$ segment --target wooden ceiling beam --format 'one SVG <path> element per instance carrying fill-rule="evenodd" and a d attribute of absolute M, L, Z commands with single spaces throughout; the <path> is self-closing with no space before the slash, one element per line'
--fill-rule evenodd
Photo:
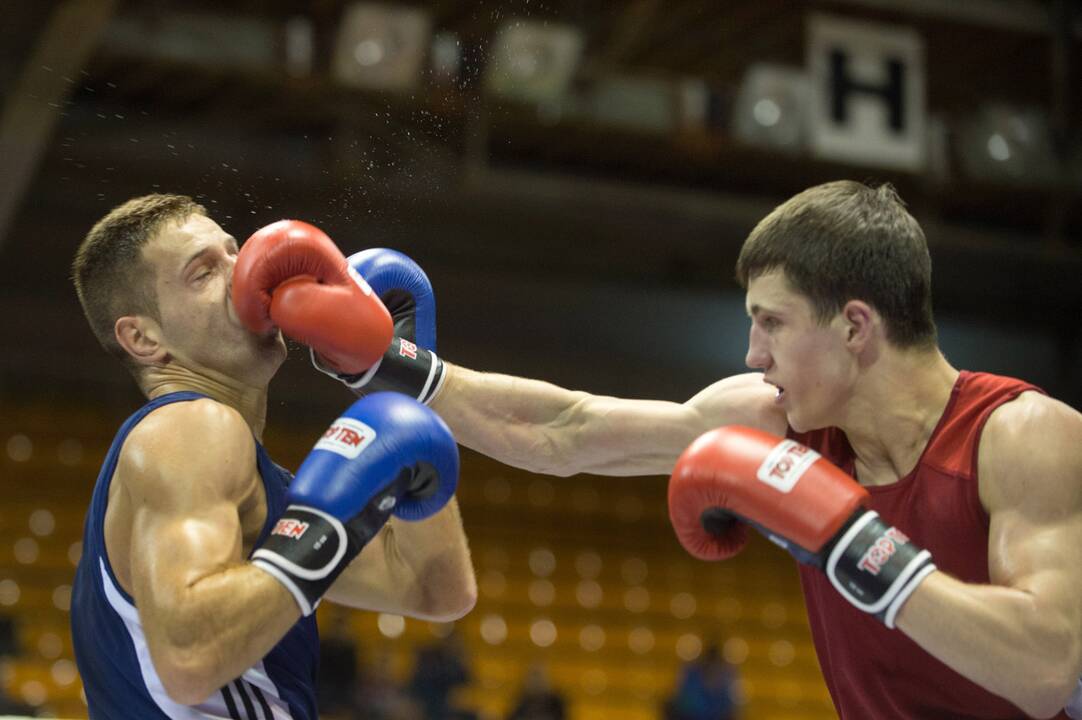
<path fill-rule="evenodd" d="M 0 246 L 4 241 L 11 223 L 34 176 L 60 114 L 64 100 L 77 84 L 76 78 L 94 49 L 116 6 L 116 0 L 66 0 L 57 6 L 18 77 L 0 118 L 0 155 L 3 159 L 3 171 L 0 175 Z"/>

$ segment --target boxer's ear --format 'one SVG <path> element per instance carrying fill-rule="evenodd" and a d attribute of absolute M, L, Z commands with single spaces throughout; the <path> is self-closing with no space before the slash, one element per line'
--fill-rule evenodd
<path fill-rule="evenodd" d="M 860 300 L 850 300 L 844 306 L 839 314 L 840 320 L 843 324 L 846 344 L 853 351 L 859 353 L 873 340 L 881 324 L 879 313 L 867 302 Z"/>
<path fill-rule="evenodd" d="M 148 366 L 161 366 L 168 362 L 169 354 L 163 343 L 161 327 L 154 319 L 143 315 L 118 317 L 114 325 L 114 333 L 118 343 L 137 364 Z"/>

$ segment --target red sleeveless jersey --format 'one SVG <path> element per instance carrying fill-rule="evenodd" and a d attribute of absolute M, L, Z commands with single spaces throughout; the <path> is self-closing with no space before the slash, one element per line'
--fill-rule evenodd
<path fill-rule="evenodd" d="M 945 720 L 1026 718 L 1025 714 L 1010 702 L 983 689 L 934 658 L 899 630 L 889 630 L 878 620 L 847 603 L 820 570 L 801 565 L 800 576 L 817 655 L 832 699 L 842 720 Z M 947 406 L 915 469 L 893 485 L 868 487 L 871 509 L 876 510 L 885 521 L 905 532 L 915 544 L 930 551 L 937 568 L 966 583 L 989 584 L 988 561 L 989 518 L 978 496 L 977 461 L 980 435 L 991 412 L 1026 391 L 1041 391 L 1034 386 L 1012 378 L 961 371 Z M 830 428 L 806 433 L 789 432 L 789 436 L 816 450 L 855 478 L 855 455 L 842 430 Z"/>

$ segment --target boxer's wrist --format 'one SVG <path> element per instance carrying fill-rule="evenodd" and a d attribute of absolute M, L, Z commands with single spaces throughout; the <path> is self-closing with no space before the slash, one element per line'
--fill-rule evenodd
<path fill-rule="evenodd" d="M 432 393 L 427 405 L 439 413 L 439 407 L 441 402 L 446 402 L 455 395 L 455 389 L 461 382 L 461 378 L 462 368 L 446 361 L 441 358 L 442 368 L 442 378 L 440 383 Z"/>
<path fill-rule="evenodd" d="M 362 373 L 352 375 L 340 373 L 331 368 L 313 350 L 311 354 L 313 364 L 318 370 L 339 380 L 358 395 L 381 391 L 391 391 L 405 394 L 427 405 L 439 393 L 445 379 L 445 367 L 443 362 L 433 351 L 422 348 L 407 339 L 396 337 L 377 363 Z"/>
<path fill-rule="evenodd" d="M 324 593 L 370 538 L 360 536 L 339 519 L 314 507 L 289 505 L 266 540 L 253 552 L 252 563 L 279 581 L 293 596 L 302 614 L 307 617 L 315 611 Z M 384 513 L 383 521 L 389 513 Z"/>
<path fill-rule="evenodd" d="M 936 567 L 929 552 L 913 544 L 902 531 L 885 523 L 875 511 L 858 511 L 843 528 L 825 558 L 823 570 L 837 591 L 854 606 L 877 617 L 889 628 L 893 629 L 898 611 L 916 588 Z"/>

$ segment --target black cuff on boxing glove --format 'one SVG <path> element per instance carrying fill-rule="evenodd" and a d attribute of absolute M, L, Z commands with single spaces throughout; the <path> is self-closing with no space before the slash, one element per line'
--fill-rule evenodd
<path fill-rule="evenodd" d="M 323 595 L 352 560 L 379 531 L 389 518 L 396 504 L 395 490 L 400 484 L 397 480 L 370 501 L 363 511 L 345 523 L 325 511 L 306 505 L 289 505 L 264 542 L 253 554 L 251 562 L 273 576 L 291 592 L 305 617 L 312 614 Z"/>
<path fill-rule="evenodd" d="M 893 629 L 897 613 L 913 591 L 936 567 L 929 552 L 913 544 L 903 532 L 885 523 L 876 512 L 862 509 L 856 512 L 838 534 L 836 542 L 823 556 L 823 570 L 837 591 L 856 607 L 877 617 L 889 628 Z"/>
<path fill-rule="evenodd" d="M 352 375 L 340 374 L 325 366 L 313 349 L 312 358 L 314 366 L 321 371 L 338 379 L 359 395 L 382 391 L 393 391 L 408 395 L 427 405 L 439 392 L 445 376 L 443 361 L 433 352 L 423 348 L 404 338 L 395 337 L 379 362 L 363 373 Z"/>

